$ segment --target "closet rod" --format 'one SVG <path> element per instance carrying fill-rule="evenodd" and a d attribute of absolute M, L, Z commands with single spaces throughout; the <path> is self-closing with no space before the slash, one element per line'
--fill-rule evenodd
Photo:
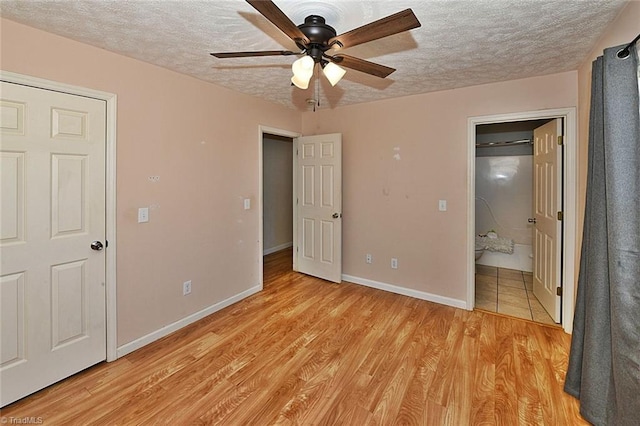
<path fill-rule="evenodd" d="M 529 139 L 523 139 L 519 140 L 509 141 L 498 142 L 478 143 L 477 142 L 475 146 L 478 148 L 493 147 L 506 146 L 510 146 L 526 144 L 532 144 L 532 141 Z"/>

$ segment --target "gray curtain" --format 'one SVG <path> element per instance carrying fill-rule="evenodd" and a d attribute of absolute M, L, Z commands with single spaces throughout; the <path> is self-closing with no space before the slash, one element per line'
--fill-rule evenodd
<path fill-rule="evenodd" d="M 618 58 L 617 53 L 623 46 L 608 49 L 593 64 L 589 141 L 588 176 L 582 249 L 569 365 L 564 390 L 580 400 L 580 412 L 585 419 L 596 425 L 640 425 L 640 122 L 637 66 L 638 62 L 637 50 L 632 46 L 630 56 L 625 59 Z"/>

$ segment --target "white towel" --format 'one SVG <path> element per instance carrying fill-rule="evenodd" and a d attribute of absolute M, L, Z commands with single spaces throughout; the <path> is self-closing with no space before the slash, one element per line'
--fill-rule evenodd
<path fill-rule="evenodd" d="M 500 237 L 492 238 L 488 236 L 476 236 L 476 246 L 482 246 L 486 250 L 494 252 L 499 252 L 509 254 L 513 254 L 514 250 L 514 242 L 512 239 Z"/>

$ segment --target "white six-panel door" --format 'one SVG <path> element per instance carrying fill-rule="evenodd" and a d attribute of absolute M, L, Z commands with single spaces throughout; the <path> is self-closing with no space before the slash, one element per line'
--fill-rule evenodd
<path fill-rule="evenodd" d="M 1 310 L 0 407 L 8 404 L 105 359 L 106 355 L 105 288 L 105 252 L 90 248 L 95 240 L 105 245 L 105 131 L 106 113 L 104 101 L 2 82 L 0 96 L 0 168 L 1 172 L 0 193 L 0 304 Z"/>
<path fill-rule="evenodd" d="M 558 144 L 558 136 L 562 135 L 562 119 L 555 119 L 534 130 L 534 216 L 536 221 L 534 240 L 534 256 L 533 293 L 556 323 L 560 323 L 560 314 L 561 300 L 557 293 L 557 288 L 561 286 L 561 257 L 562 243 L 561 222 L 557 216 L 562 207 L 562 146 Z"/>
<path fill-rule="evenodd" d="M 322 135 L 296 138 L 297 150 L 297 166 L 296 175 L 297 201 L 295 206 L 297 214 L 295 252 L 297 269 L 300 272 L 335 282 L 341 282 L 342 209 L 341 134 Z"/>

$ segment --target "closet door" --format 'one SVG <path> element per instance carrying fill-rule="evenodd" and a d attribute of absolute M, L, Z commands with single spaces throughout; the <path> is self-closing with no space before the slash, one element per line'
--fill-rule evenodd
<path fill-rule="evenodd" d="M 104 101 L 9 83 L 1 82 L 0 152 L 1 169 L 0 208 L 0 304 L 1 322 L 0 405 L 4 406 L 101 361 L 106 358 L 105 281 L 105 185 L 106 105 Z"/>

